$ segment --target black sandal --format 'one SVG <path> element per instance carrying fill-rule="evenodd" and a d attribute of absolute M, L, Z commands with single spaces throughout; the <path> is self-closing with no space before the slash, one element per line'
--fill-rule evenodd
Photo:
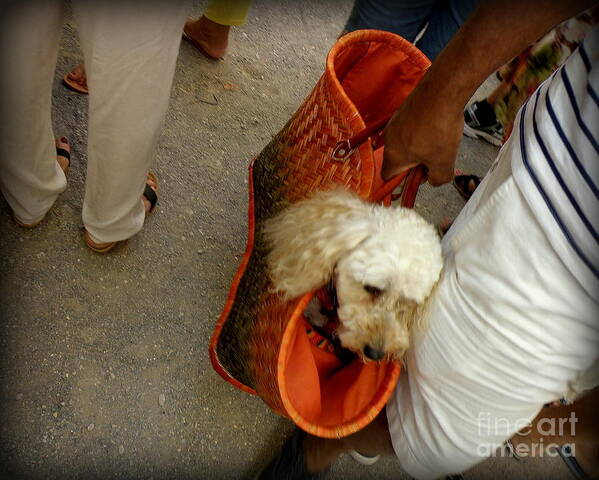
<path fill-rule="evenodd" d="M 465 200 L 469 200 L 472 195 L 481 182 L 481 178 L 475 175 L 470 175 L 465 174 L 461 175 L 457 175 L 454 177 L 453 184 L 456 189 Z M 474 182 L 475 188 L 470 192 L 470 181 Z"/>
<path fill-rule="evenodd" d="M 66 177 L 67 176 L 71 163 L 71 156 L 70 151 L 60 147 L 56 146 L 56 153 L 57 157 L 61 156 L 67 159 L 67 167 L 63 170 Z M 45 217 L 36 222 L 29 224 L 23 222 L 17 218 L 13 211 L 13 218 L 15 222 L 18 225 L 23 228 L 31 229 L 37 226 Z M 65 144 L 71 146 L 66 137 L 61 137 L 60 141 Z"/>
<path fill-rule="evenodd" d="M 150 187 L 150 185 L 146 183 L 143 194 L 144 197 L 150 202 L 151 206 L 148 212 L 149 213 L 151 213 L 156 205 L 158 201 L 158 197 L 156 191 Z"/>

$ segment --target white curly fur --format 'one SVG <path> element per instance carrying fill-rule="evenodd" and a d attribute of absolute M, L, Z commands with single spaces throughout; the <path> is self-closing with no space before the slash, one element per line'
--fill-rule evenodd
<path fill-rule="evenodd" d="M 339 304 L 338 313 L 340 325 L 337 333 L 343 346 L 363 355 L 366 347 L 388 357 L 401 358 L 409 346 L 411 329 L 418 324 L 422 306 L 430 294 L 440 275 L 442 264 L 440 240 L 433 226 L 412 210 L 399 207 L 385 207 L 365 202 L 354 194 L 342 189 L 321 192 L 308 199 L 291 206 L 265 224 L 264 234 L 270 249 L 267 261 L 271 280 L 275 290 L 283 292 L 287 298 L 294 298 L 322 287 L 334 276 Z M 374 295 L 366 290 L 364 286 L 380 289 L 380 295 Z"/>

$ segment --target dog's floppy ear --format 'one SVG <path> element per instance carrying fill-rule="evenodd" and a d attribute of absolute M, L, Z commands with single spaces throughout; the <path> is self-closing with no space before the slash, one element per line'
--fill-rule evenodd
<path fill-rule="evenodd" d="M 358 196 L 343 189 L 337 189 L 329 192 L 320 192 L 309 199 L 297 203 L 289 207 L 273 218 L 267 221 L 263 231 L 270 251 L 267 260 L 271 280 L 275 290 L 285 293 L 287 298 L 293 298 L 309 292 L 326 284 L 332 275 L 334 267 L 343 255 L 356 247 L 372 233 L 373 226 L 372 206 L 361 200 Z"/>

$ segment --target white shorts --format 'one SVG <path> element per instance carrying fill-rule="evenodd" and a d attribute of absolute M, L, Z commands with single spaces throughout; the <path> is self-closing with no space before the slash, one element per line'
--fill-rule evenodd
<path fill-rule="evenodd" d="M 387 407 L 389 427 L 395 451 L 402 466 L 412 477 L 431 478 L 464 471 L 492 454 L 498 446 L 533 419 L 545 403 L 560 398 L 577 375 L 585 371 L 596 361 L 599 343 L 598 305 L 578 283 L 556 254 L 512 177 L 510 153 L 514 143 L 508 140 L 493 166 L 444 239 L 444 271 L 427 313 L 428 330 L 416 334 L 397 388 Z"/>

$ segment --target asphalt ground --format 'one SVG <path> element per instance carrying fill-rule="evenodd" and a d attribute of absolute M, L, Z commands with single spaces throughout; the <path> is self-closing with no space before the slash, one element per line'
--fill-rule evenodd
<path fill-rule="evenodd" d="M 6 201 L 0 199 L 0 270 L 1 274 L 0 459 L 7 478 L 48 479 L 250 479 L 275 451 L 291 429 L 291 423 L 274 415 L 259 399 L 232 388 L 213 371 L 208 356 L 208 342 L 246 243 L 247 167 L 251 159 L 287 121 L 324 71 L 325 55 L 341 31 L 351 7 L 351 0 L 255 1 L 252 7 L 247 25 L 232 30 L 230 50 L 224 61 L 210 62 L 184 41 L 181 46 L 170 104 L 156 157 L 155 170 L 160 182 L 160 203 L 141 233 L 105 256 L 93 253 L 83 244 L 81 214 L 86 169 L 87 97 L 70 92 L 61 85 L 62 76 L 82 60 L 75 25 L 67 15 L 53 89 L 55 134 L 69 136 L 73 157 L 68 190 L 62 194 L 42 224 L 30 231 L 15 226 Z M 506 458 L 488 460 L 465 474 L 467 479 L 568 478 L 560 459 L 539 458 L 521 462 Z M 458 193 L 450 185 L 422 189 L 416 208 L 432 222 L 455 217 L 464 204 Z M 368 468 L 343 457 L 328 474 L 330 479 L 408 479 L 395 459 L 384 459 Z M 498 150 L 483 142 L 464 138 L 456 165 L 463 169 L 483 176 Z M 190 13 L 198 17 L 204 4 L 196 4 Z"/>

